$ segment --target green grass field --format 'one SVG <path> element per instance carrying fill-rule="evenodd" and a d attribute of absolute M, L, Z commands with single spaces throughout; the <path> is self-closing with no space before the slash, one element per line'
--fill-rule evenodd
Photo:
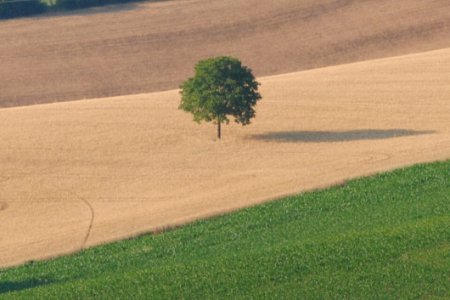
<path fill-rule="evenodd" d="M 216 298 L 291 298 L 314 299 L 334 298 L 383 299 L 450 299 L 450 161 L 417 166 L 371 177 L 350 181 L 347 185 L 290 197 L 220 217 L 194 223 L 178 229 L 155 235 L 147 235 L 137 238 L 90 249 L 77 254 L 48 261 L 31 263 L 15 268 L 0 271 L 0 298 L 25 299 L 80 299 L 99 298 L 103 299 Z"/>

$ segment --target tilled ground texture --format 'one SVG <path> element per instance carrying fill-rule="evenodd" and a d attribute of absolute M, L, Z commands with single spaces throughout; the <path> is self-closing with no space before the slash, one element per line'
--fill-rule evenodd
<path fill-rule="evenodd" d="M 173 1 L 155 1 L 90 9 L 72 13 L 4 21 L 0 21 L 0 107 L 140 93 L 176 89 L 184 79 L 192 74 L 193 65 L 200 59 L 216 55 L 234 55 L 253 68 L 258 77 L 371 59 L 419 52 L 450 47 L 450 2 L 446 0 L 423 1 L 419 0 L 398 1 L 386 0 L 371 1 L 313 0 L 227 0 L 177 0 Z"/>

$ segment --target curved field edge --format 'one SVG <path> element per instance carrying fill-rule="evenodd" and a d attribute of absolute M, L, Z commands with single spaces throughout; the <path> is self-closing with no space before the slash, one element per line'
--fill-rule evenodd
<path fill-rule="evenodd" d="M 414 164 L 450 158 L 449 113 L 448 107 L 450 50 L 444 50 L 422 54 L 368 62 L 261 79 L 264 99 L 257 107 L 257 117 L 252 125 L 244 128 L 231 124 L 225 128 L 222 142 L 215 141 L 215 127 L 210 124 L 197 125 L 190 115 L 178 110 L 179 96 L 178 91 L 115 98 L 52 104 L 0 110 L 0 117 L 5 125 L 0 134 L 0 196 L 9 208 L 0 212 L 0 266 L 13 266 L 29 260 L 42 259 L 121 239 L 167 226 L 181 224 L 292 194 L 331 185 L 346 179 L 359 177 Z"/>
<path fill-rule="evenodd" d="M 310 192 L 249 208 L 216 218 L 196 222 L 181 228 L 159 234 L 146 235 L 133 239 L 93 248 L 74 255 L 3 270 L 0 274 L 0 298 L 24 299 L 81 298 L 200 298 L 221 297 L 244 298 L 252 297 L 288 298 L 300 295 L 305 298 L 422 298 L 450 297 L 450 161 L 419 165 L 352 181 L 320 191 Z"/>

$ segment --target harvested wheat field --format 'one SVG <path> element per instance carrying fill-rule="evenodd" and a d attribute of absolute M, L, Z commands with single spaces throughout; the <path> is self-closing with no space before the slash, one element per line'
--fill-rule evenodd
<path fill-rule="evenodd" d="M 272 75 L 377 58 L 408 54 L 450 47 L 450 2 L 446 0 L 425 1 L 421 0 L 396 1 L 388 0 L 369 1 L 315 0 L 279 0 L 275 1 L 241 0 L 180 0 L 176 1 L 154 1 L 90 9 L 85 11 L 47 16 L 4 21 L 0 21 L 0 107 L 141 93 L 175 89 L 191 72 L 193 65 L 200 59 L 216 55 L 234 55 L 254 69 L 257 76 Z"/>
<path fill-rule="evenodd" d="M 224 126 L 222 141 L 215 140 L 215 127 L 211 124 L 196 125 L 190 116 L 177 109 L 179 101 L 178 90 L 112 98 L 1 109 L 2 129 L 0 133 L 0 233 L 0 265 L 5 266 L 78 250 L 82 248 L 148 231 L 179 224 L 262 202 L 282 196 L 338 183 L 346 179 L 421 162 L 448 159 L 450 155 L 450 48 L 425 53 L 357 63 L 271 77 L 261 78 L 263 99 L 257 106 L 257 117 L 252 125 L 245 127 L 234 125 Z"/>

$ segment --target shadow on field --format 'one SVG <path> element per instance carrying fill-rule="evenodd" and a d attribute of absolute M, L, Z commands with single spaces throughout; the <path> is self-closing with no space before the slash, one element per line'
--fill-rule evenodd
<path fill-rule="evenodd" d="M 117 12 L 133 11 L 139 9 L 139 3 L 114 3 L 110 4 L 106 4 L 97 6 L 91 6 L 75 8 L 67 9 L 59 9 L 54 11 L 54 14 L 58 15 L 82 15 L 86 16 L 88 15 L 105 14 Z M 53 17 L 49 14 L 46 16 L 41 17 Z"/>
<path fill-rule="evenodd" d="M 57 282 L 56 281 L 46 278 L 42 278 L 44 279 L 35 279 L 20 281 L 0 281 L 0 295 L 3 294 L 11 292 L 24 290 L 40 286 L 42 286 L 50 284 Z"/>
<path fill-rule="evenodd" d="M 375 129 L 365 129 L 363 130 L 339 131 L 334 132 L 330 131 L 290 131 L 270 132 L 250 136 L 254 139 L 267 141 L 286 142 L 304 142 L 309 143 L 332 142 L 340 142 L 362 140 L 369 140 L 386 139 L 399 137 L 429 134 L 435 133 L 435 131 L 418 131 L 402 129 L 379 130 Z"/>

